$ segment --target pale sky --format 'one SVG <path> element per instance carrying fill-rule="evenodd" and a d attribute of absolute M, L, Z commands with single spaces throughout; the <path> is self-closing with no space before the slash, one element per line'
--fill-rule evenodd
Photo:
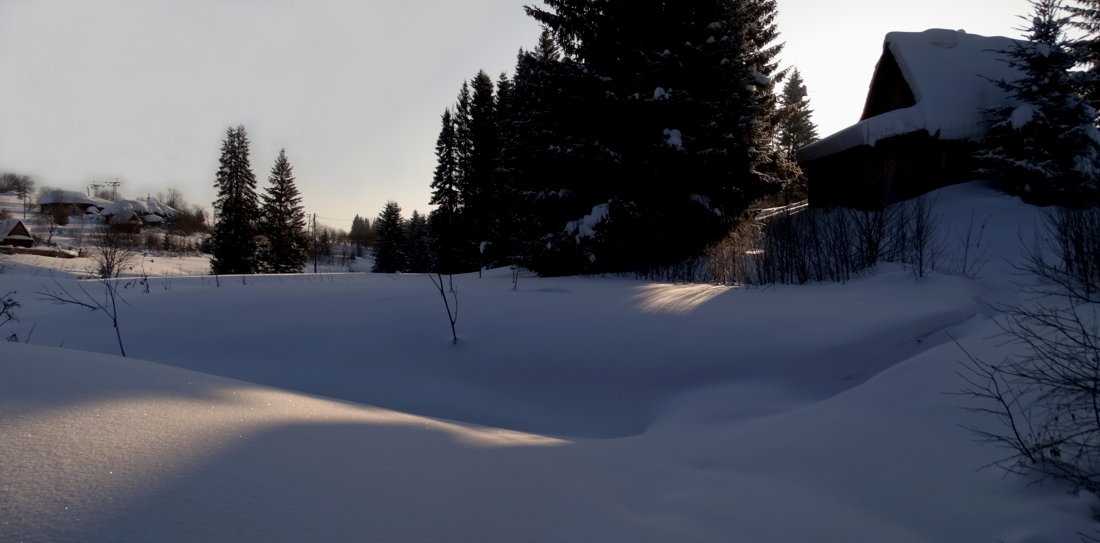
<path fill-rule="evenodd" d="M 221 142 L 227 126 L 244 124 L 252 142 L 251 162 L 261 191 L 280 148 L 286 147 L 307 211 L 333 227 L 347 228 L 355 213 L 374 219 L 388 199 L 399 201 L 408 216 L 414 208 L 427 213 L 439 116 L 453 101 L 461 82 L 482 69 L 494 76 L 512 70 L 519 47 L 533 48 L 539 29 L 521 10 L 527 0 L 0 0 L 0 170 L 32 175 L 40 185 L 81 191 L 94 181 L 119 180 L 122 196 L 141 197 L 176 187 L 190 202 L 210 207 Z M 823 136 L 857 121 L 885 32 L 948 28 L 986 35 L 1018 36 L 1027 0 L 779 0 L 783 66 L 798 66 L 807 84 L 815 120 Z"/>

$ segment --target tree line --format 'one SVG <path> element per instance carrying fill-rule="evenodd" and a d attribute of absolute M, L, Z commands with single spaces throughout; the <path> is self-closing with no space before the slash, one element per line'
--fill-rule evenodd
<path fill-rule="evenodd" d="M 779 68 L 775 0 L 711 0 L 691 3 L 613 0 L 549 0 L 545 8 L 527 7 L 528 14 L 544 26 L 534 51 L 519 50 L 513 75 L 501 74 L 495 80 L 482 70 L 461 85 L 454 103 L 444 109 L 435 148 L 436 166 L 431 184 L 433 211 L 414 227 L 375 229 L 382 271 L 396 267 L 385 254 L 417 254 L 428 244 L 428 268 L 445 273 L 467 272 L 487 266 L 520 265 L 544 275 L 635 271 L 673 263 L 697 255 L 727 232 L 751 203 L 791 185 L 801 176 L 792 152 L 817 138 L 801 77 Z M 391 201 L 377 221 L 392 223 L 401 208 Z M 409 244 L 410 235 L 418 239 L 416 249 Z M 782 94 L 774 92 L 785 81 Z"/>

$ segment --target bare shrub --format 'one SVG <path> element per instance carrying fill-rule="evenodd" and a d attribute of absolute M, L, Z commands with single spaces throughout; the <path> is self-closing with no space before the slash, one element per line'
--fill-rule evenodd
<path fill-rule="evenodd" d="M 934 202 L 930 204 L 925 196 L 905 202 L 905 209 L 906 249 L 904 262 L 909 265 L 915 277 L 923 277 L 926 273 L 935 269 L 944 251 L 942 241 L 938 235 L 938 229 L 940 222 L 940 216 L 934 213 Z"/>
<path fill-rule="evenodd" d="M 452 340 L 453 344 L 457 344 L 458 340 L 456 330 L 456 324 L 458 316 L 458 297 L 453 280 L 453 275 L 449 274 L 445 283 L 441 273 L 437 272 L 436 273 L 427 275 L 441 295 L 448 318 L 452 335 Z M 448 297 L 448 292 L 450 295 L 450 300 Z"/>
<path fill-rule="evenodd" d="M 90 251 L 90 256 L 96 267 L 94 271 L 100 278 L 117 278 L 123 270 L 127 268 L 136 256 L 138 244 L 137 236 L 122 229 L 108 225 L 99 229 L 94 239 L 95 247 Z"/>
<path fill-rule="evenodd" d="M 996 363 L 982 360 L 967 353 L 960 374 L 968 385 L 962 392 L 978 405 L 967 410 L 992 416 L 1000 424 L 998 429 L 970 428 L 981 440 L 1005 449 L 1009 454 L 994 464 L 1010 472 L 1058 478 L 1095 493 L 1100 492 L 1100 336 L 1097 329 L 1097 304 L 1080 304 L 1064 298 L 1062 304 L 1009 308 L 1001 325 L 1005 335 L 1019 350 Z"/>
<path fill-rule="evenodd" d="M 63 207 L 52 207 L 45 210 L 39 211 L 38 216 L 47 224 L 48 232 L 46 243 L 48 245 L 52 244 L 52 238 L 59 229 L 60 226 L 66 226 L 69 222 L 69 217 L 68 210 Z"/>
<path fill-rule="evenodd" d="M 9 291 L 0 298 L 0 326 L 13 321 L 18 321 L 15 311 L 16 308 L 20 307 L 20 303 L 14 299 L 15 291 Z"/>
<path fill-rule="evenodd" d="M 988 262 L 988 255 L 989 251 L 985 235 L 987 224 L 991 217 L 987 216 L 979 222 L 972 210 L 966 230 L 962 232 L 956 232 L 957 247 L 953 259 L 955 273 L 970 278 L 976 278 Z"/>
<path fill-rule="evenodd" d="M 1100 215 L 1096 209 L 1052 209 L 1046 213 L 1047 242 L 1025 248 L 1026 261 L 1021 269 L 1043 280 L 1033 293 L 1043 301 L 1005 307 L 1001 329 L 1015 352 L 994 363 L 967 354 L 960 372 L 968 385 L 962 392 L 978 405 L 968 409 L 991 416 L 1001 424 L 998 430 L 971 428 L 980 438 L 1008 451 L 1008 455 L 994 464 L 1013 473 L 1031 474 L 1064 480 L 1081 489 L 1100 494 L 1100 312 L 1100 279 L 1098 275 Z M 1053 261 L 1044 257 L 1051 253 Z"/>
<path fill-rule="evenodd" d="M 1045 241 L 1025 249 L 1025 270 L 1038 276 L 1049 284 L 1053 290 L 1080 301 L 1100 303 L 1100 208 L 1073 209 L 1069 208 L 1051 208 L 1043 214 L 1046 233 Z"/>
<path fill-rule="evenodd" d="M 83 307 L 95 311 L 101 311 L 112 322 L 121 356 L 126 356 L 119 320 L 120 282 L 118 278 L 121 273 L 136 256 L 137 236 L 121 228 L 116 228 L 108 225 L 101 228 L 95 237 L 95 246 L 89 253 L 96 267 L 95 271 L 103 288 L 103 298 L 95 296 L 78 283 L 79 294 L 71 292 L 55 280 L 53 289 L 47 286 L 39 294 L 49 301 Z M 149 279 L 145 277 L 146 293 Z"/>

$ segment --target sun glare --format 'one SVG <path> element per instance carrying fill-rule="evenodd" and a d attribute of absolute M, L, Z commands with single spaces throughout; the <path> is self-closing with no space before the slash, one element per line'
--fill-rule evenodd
<path fill-rule="evenodd" d="M 704 304 L 731 289 L 725 286 L 689 284 L 653 284 L 637 288 L 638 292 L 634 297 L 640 310 L 650 313 L 663 313 L 679 315 L 685 315 L 694 311 Z"/>

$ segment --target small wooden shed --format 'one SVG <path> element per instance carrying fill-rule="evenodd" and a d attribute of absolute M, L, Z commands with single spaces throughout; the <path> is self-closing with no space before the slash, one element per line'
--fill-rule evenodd
<path fill-rule="evenodd" d="M 987 109 L 1015 103 L 994 81 L 1019 79 L 1020 72 L 1006 63 L 1003 53 L 1023 43 L 1004 37 L 985 37 L 958 30 L 931 29 L 921 32 L 893 32 L 886 35 L 882 55 L 874 72 L 860 122 L 799 150 L 797 158 L 809 182 L 809 205 L 816 207 L 842 206 L 863 209 L 876 209 L 947 185 L 972 179 L 975 174 L 974 152 L 988 130 Z"/>
<path fill-rule="evenodd" d="M 30 231 L 21 219 L 7 219 L 5 220 L 0 220 L 0 245 L 6 246 L 25 247 L 33 247 L 33 238 Z"/>

